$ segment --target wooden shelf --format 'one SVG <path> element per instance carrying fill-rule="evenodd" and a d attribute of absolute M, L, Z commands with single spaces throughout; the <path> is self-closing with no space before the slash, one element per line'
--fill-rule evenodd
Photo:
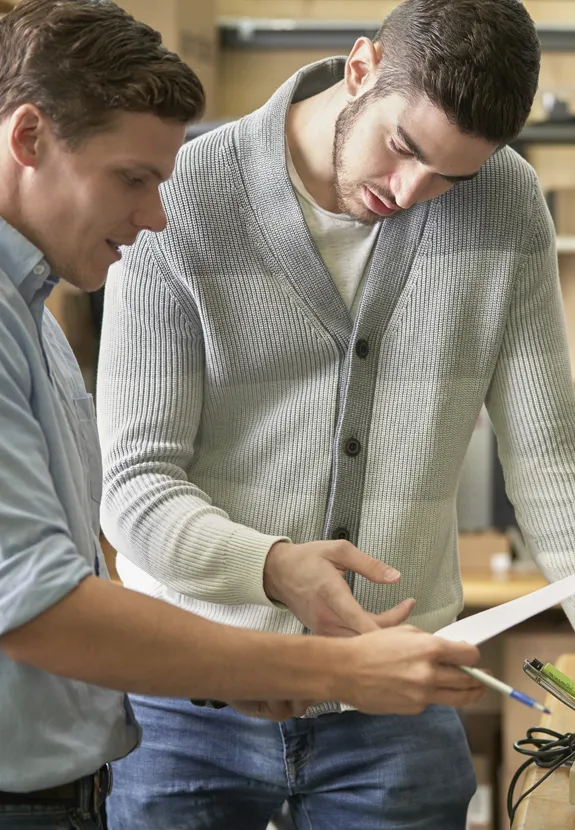
<path fill-rule="evenodd" d="M 575 254 L 575 236 L 559 235 L 556 240 L 557 250 L 557 254 Z"/>
<path fill-rule="evenodd" d="M 336 49 L 348 50 L 359 37 L 365 36 L 373 38 L 381 26 L 381 21 L 339 21 L 279 18 L 221 17 L 218 21 L 221 47 L 225 49 Z M 537 27 L 543 51 L 551 52 L 575 52 L 575 27 L 568 24 L 551 24 L 539 23 Z"/>
<path fill-rule="evenodd" d="M 544 587 L 548 584 L 544 577 L 537 571 L 530 572 L 512 571 L 507 575 L 495 578 L 489 571 L 483 572 L 479 571 L 471 573 L 462 573 L 462 579 L 465 607 L 486 608 L 499 605 L 520 597 Z"/>

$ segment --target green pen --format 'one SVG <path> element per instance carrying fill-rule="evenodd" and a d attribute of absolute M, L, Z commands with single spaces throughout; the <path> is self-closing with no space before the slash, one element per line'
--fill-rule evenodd
<path fill-rule="evenodd" d="M 542 666 L 540 670 L 543 675 L 547 677 L 568 694 L 575 699 L 575 682 L 560 671 L 551 663 L 547 663 Z"/>
<path fill-rule="evenodd" d="M 575 682 L 561 672 L 551 663 L 544 664 L 535 657 L 531 660 L 524 660 L 523 669 L 527 675 L 539 685 L 571 709 L 575 709 Z"/>

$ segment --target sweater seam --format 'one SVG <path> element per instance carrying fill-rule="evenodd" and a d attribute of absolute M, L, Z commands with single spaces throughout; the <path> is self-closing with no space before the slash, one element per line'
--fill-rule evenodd
<path fill-rule="evenodd" d="M 191 337 L 196 340 L 201 340 L 202 336 L 195 331 L 190 320 L 190 314 L 183 303 L 173 285 L 177 278 L 173 274 L 171 268 L 160 244 L 160 240 L 156 236 L 148 240 L 150 254 L 155 260 L 154 264 L 158 265 L 156 272 L 159 278 L 162 282 L 180 311 L 186 330 Z M 191 296 L 189 301 L 193 302 L 199 316 L 199 310 Z M 159 267 L 159 260 L 164 264 L 164 268 Z"/>
<path fill-rule="evenodd" d="M 530 191 L 530 212 L 529 219 L 524 236 L 526 243 L 522 247 L 522 253 L 517 265 L 514 277 L 512 283 L 512 294 L 515 293 L 520 277 L 524 272 L 529 258 L 535 248 L 535 242 L 532 233 L 535 224 L 536 212 L 535 208 L 536 206 L 538 192 L 538 185 L 536 179 L 532 177 Z"/>

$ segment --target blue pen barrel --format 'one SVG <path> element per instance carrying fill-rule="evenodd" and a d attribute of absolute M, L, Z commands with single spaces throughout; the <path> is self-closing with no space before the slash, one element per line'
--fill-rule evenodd
<path fill-rule="evenodd" d="M 510 695 L 510 697 L 532 708 L 537 709 L 546 713 L 550 711 L 529 696 L 515 689 L 514 688 Z"/>

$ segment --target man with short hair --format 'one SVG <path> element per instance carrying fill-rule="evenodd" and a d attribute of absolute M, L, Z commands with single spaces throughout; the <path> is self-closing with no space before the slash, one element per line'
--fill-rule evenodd
<path fill-rule="evenodd" d="M 160 35 L 105 0 L 24 0 L 0 22 L 0 481 L 0 827 L 9 830 L 101 828 L 101 809 L 110 786 L 108 763 L 136 750 L 142 734 L 122 690 L 179 698 L 239 699 L 242 710 L 278 719 L 304 711 L 306 701 L 334 695 L 368 712 L 415 712 L 430 702 L 470 703 L 481 693 L 456 666 L 478 660 L 477 650 L 464 644 L 450 644 L 407 625 L 351 640 L 284 636 L 223 626 L 109 583 L 98 539 L 101 466 L 92 402 L 67 342 L 44 303 L 59 278 L 89 292 L 102 286 L 111 263 L 121 259 L 121 246 L 132 244 L 140 232 L 159 233 L 167 224 L 158 187 L 170 177 L 187 122 L 201 115 L 205 94 L 194 72 L 161 45 Z M 387 613 L 384 624 L 403 622 L 411 607 L 410 601 Z M 383 582 L 389 577 L 375 561 Z"/>
<path fill-rule="evenodd" d="M 169 228 L 154 238 L 145 234 L 114 272 L 107 289 L 98 395 L 105 470 L 103 528 L 119 552 L 119 572 L 125 583 L 221 622 L 289 633 L 357 633 L 377 624 L 376 615 L 414 596 L 413 624 L 434 632 L 455 618 L 463 604 L 457 557 L 456 488 L 465 452 L 484 400 L 494 423 L 510 495 L 533 556 L 550 580 L 574 571 L 575 405 L 556 269 L 553 228 L 535 174 L 506 144 L 523 129 L 537 88 L 540 49 L 533 21 L 518 0 L 405 0 L 389 15 L 374 42 L 361 37 L 348 57 L 321 61 L 297 72 L 255 113 L 191 142 L 181 153 L 175 175 L 163 191 Z M 328 700 L 280 726 L 250 722 L 237 713 L 132 699 L 146 730 L 141 752 L 117 765 L 110 830 L 126 827 L 130 815 L 141 830 L 182 826 L 202 830 L 230 827 L 262 830 L 274 809 L 289 798 L 297 828 L 372 830 L 462 830 L 475 780 L 457 713 L 431 707 L 420 716 L 367 718 Z M 363 567 L 360 550 L 402 572 L 401 580 L 386 585 Z"/>

